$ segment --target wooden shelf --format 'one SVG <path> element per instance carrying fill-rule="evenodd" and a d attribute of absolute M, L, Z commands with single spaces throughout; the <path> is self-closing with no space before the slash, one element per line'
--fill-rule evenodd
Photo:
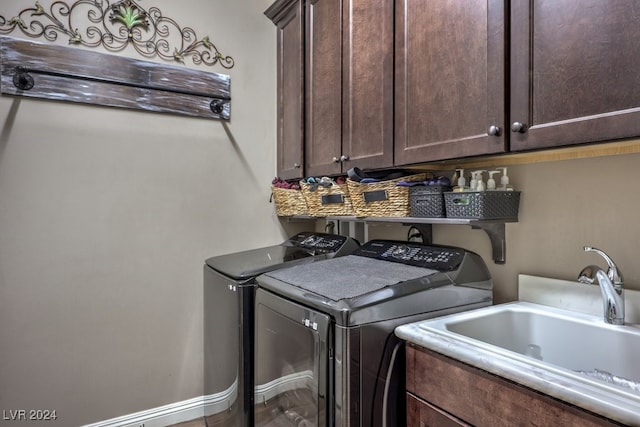
<path fill-rule="evenodd" d="M 481 156 L 470 158 L 455 159 L 405 166 L 405 168 L 410 169 L 438 171 L 450 171 L 458 168 L 471 169 L 484 169 L 507 166 L 533 164 L 547 162 L 565 161 L 601 157 L 635 154 L 640 153 L 640 139 L 632 139 L 598 143 L 594 143 L 558 148 L 527 152 L 509 153 L 494 155 Z"/>

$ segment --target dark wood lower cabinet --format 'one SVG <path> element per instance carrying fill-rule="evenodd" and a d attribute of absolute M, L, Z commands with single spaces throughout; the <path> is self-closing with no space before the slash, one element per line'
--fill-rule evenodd
<path fill-rule="evenodd" d="M 407 413 L 408 427 L 449 427 L 470 426 L 470 425 L 442 410 L 432 405 L 428 402 L 418 398 L 409 393 L 407 395 Z"/>
<path fill-rule="evenodd" d="M 409 344 L 406 351 L 407 363 L 406 383 L 407 391 L 407 423 L 408 427 L 419 426 L 437 427 L 444 426 L 474 426 L 483 427 L 510 426 L 569 427 L 621 426 L 619 424 L 505 379 L 428 350 Z"/>

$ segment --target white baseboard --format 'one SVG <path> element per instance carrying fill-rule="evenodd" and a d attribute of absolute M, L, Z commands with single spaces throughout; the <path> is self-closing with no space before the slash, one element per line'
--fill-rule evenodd
<path fill-rule="evenodd" d="M 103 421 L 83 426 L 84 427 L 163 427 L 204 417 L 204 396 L 170 404 L 160 407 Z"/>
<path fill-rule="evenodd" d="M 200 418 L 228 410 L 237 399 L 237 379 L 228 389 L 217 393 L 170 404 L 164 406 L 135 413 L 83 426 L 84 427 L 163 427 Z"/>
<path fill-rule="evenodd" d="M 203 396 L 203 414 L 207 417 L 211 415 L 220 413 L 229 410 L 236 401 L 238 397 L 238 391 L 237 376 L 236 378 L 229 388 L 220 392 L 209 395 Z"/>
<path fill-rule="evenodd" d="M 235 381 L 229 388 L 221 392 L 174 403 L 160 407 L 139 412 L 83 426 L 84 427 L 162 427 L 193 420 L 225 411 L 230 409 L 237 399 L 237 385 Z M 268 401 L 275 396 L 286 391 L 301 388 L 307 388 L 309 383 L 313 381 L 313 371 L 303 371 L 283 376 L 266 384 L 257 386 L 255 392 L 256 401 Z"/>

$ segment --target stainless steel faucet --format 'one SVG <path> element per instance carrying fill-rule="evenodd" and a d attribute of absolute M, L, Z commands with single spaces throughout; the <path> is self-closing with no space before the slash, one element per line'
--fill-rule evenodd
<path fill-rule="evenodd" d="M 589 265 L 582 269 L 578 277 L 578 282 L 589 284 L 598 284 L 600 288 L 603 299 L 604 317 L 605 322 L 612 324 L 619 325 L 624 324 L 625 314 L 624 306 L 623 281 L 623 276 L 614 262 L 606 253 L 596 248 L 585 246 L 584 252 L 594 252 L 602 256 L 608 264 L 608 269 L 606 273 L 599 266 L 593 265 Z"/>

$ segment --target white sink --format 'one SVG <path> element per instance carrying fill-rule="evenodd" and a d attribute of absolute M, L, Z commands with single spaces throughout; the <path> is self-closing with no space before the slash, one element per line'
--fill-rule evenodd
<path fill-rule="evenodd" d="M 601 319 L 528 303 L 515 303 L 495 306 L 482 310 L 450 317 L 420 327 L 436 328 L 473 339 L 502 349 L 540 359 L 545 362 L 574 371 L 591 371 L 595 369 L 638 382 L 640 387 L 640 329 L 633 327 L 624 327 L 608 325 Z"/>
<path fill-rule="evenodd" d="M 604 323 L 602 316 L 596 316 L 525 302 L 516 302 L 483 308 L 401 326 L 396 329 L 396 334 L 402 338 L 538 390 L 597 413 L 625 423 L 640 425 L 640 328 L 636 326 L 615 326 Z"/>

